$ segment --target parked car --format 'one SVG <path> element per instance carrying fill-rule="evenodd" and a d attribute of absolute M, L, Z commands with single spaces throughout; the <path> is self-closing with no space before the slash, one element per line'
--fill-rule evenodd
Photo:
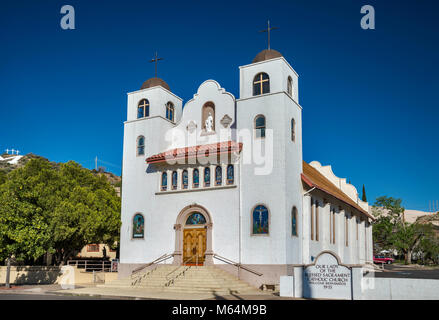
<path fill-rule="evenodd" d="M 373 261 L 375 263 L 382 263 L 389 264 L 393 263 L 395 259 L 383 256 L 374 256 Z"/>

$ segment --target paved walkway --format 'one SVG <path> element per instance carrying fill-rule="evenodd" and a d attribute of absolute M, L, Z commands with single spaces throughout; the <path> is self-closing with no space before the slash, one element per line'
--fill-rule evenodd
<path fill-rule="evenodd" d="M 191 293 L 190 295 L 182 292 L 156 291 L 146 290 L 143 288 L 116 288 L 98 287 L 93 284 L 83 284 L 79 285 L 74 289 L 64 289 L 59 285 L 56 284 L 52 285 L 25 285 L 13 286 L 9 289 L 0 285 L 0 300 L 22 299 L 51 300 L 57 300 L 65 298 L 66 300 L 89 299 L 136 299 L 159 300 L 291 300 L 295 298 L 279 297 L 278 292 L 267 291 L 254 294 L 214 294 L 210 293 L 200 294 Z"/>
<path fill-rule="evenodd" d="M 65 295 L 98 296 L 103 298 L 116 297 L 120 297 L 144 299 L 175 300 L 278 300 L 291 299 L 289 298 L 279 297 L 277 292 L 262 292 L 259 294 L 229 294 L 229 295 L 209 293 L 191 293 L 189 296 L 187 293 L 181 292 L 158 291 L 146 290 L 143 288 L 116 288 L 94 287 L 90 287 L 84 288 L 52 291 L 52 293 Z"/>

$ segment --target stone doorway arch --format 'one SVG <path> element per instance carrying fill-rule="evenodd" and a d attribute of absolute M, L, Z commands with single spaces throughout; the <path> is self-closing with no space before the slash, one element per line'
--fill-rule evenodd
<path fill-rule="evenodd" d="M 212 236 L 212 229 L 213 225 L 211 217 L 207 209 L 200 205 L 196 204 L 192 204 L 187 206 L 181 210 L 177 217 L 176 222 L 174 226 L 175 234 L 175 248 L 174 255 L 173 264 L 180 265 L 183 263 L 183 234 L 186 227 L 186 221 L 189 216 L 194 213 L 197 212 L 201 213 L 205 218 L 206 222 L 202 227 L 206 229 L 206 247 L 204 265 L 213 265 Z"/>

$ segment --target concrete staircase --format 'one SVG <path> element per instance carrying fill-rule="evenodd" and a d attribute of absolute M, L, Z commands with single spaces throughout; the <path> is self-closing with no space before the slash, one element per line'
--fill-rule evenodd
<path fill-rule="evenodd" d="M 115 280 L 98 287 L 127 288 L 136 288 L 154 291 L 175 292 L 193 293 L 238 294 L 259 294 L 263 292 L 240 280 L 227 272 L 213 266 L 184 266 L 178 267 L 174 265 L 158 265 L 155 269 L 140 273 L 124 279 Z M 173 282 L 169 281 L 176 276 Z"/>

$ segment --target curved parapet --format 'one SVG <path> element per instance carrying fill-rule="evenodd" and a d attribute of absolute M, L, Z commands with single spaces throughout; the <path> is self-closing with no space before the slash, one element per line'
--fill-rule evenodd
<path fill-rule="evenodd" d="M 351 199 L 355 202 L 363 209 L 367 212 L 368 210 L 368 203 L 361 200 L 358 195 L 357 189 L 353 185 L 346 182 L 346 178 L 340 178 L 336 176 L 333 172 L 331 165 L 322 166 L 320 162 L 316 161 L 311 161 L 310 165 L 320 172 L 323 175 L 331 182 Z"/>

